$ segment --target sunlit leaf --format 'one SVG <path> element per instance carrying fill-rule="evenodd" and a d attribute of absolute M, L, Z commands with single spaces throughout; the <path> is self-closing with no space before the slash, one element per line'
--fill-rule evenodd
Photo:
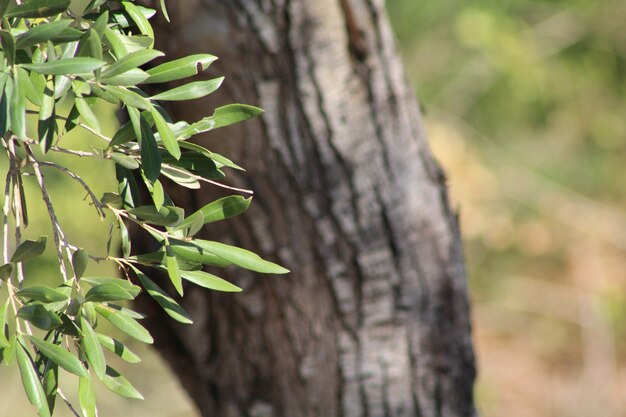
<path fill-rule="evenodd" d="M 45 356 L 67 371 L 79 376 L 86 376 L 87 372 L 81 363 L 78 357 L 68 351 L 61 346 L 44 340 L 34 336 L 26 336 L 29 341 Z"/>
<path fill-rule="evenodd" d="M 105 357 L 99 342 L 93 329 L 88 321 L 84 317 L 80 317 L 80 322 L 81 330 L 83 334 L 82 344 L 89 363 L 91 368 L 99 379 L 104 378 L 106 367 Z"/>

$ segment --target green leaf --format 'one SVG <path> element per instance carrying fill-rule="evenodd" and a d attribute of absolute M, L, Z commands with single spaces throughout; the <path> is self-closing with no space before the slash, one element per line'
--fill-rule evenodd
<path fill-rule="evenodd" d="M 106 374 L 102 381 L 107 388 L 119 395 L 125 397 L 143 400 L 144 398 L 132 385 L 128 380 L 112 368 L 107 366 Z"/>
<path fill-rule="evenodd" d="M 19 81 L 20 71 L 15 74 L 15 79 L 13 85 L 13 90 L 11 98 L 11 122 L 12 130 L 15 136 L 22 140 L 24 140 L 26 136 L 25 114 L 26 110 L 25 94 L 21 90 L 21 84 Z"/>
<path fill-rule="evenodd" d="M 113 160 L 119 165 L 127 169 L 132 170 L 139 168 L 139 162 L 134 158 L 124 154 L 114 152 L 110 154 L 110 155 Z"/>
<path fill-rule="evenodd" d="M 80 74 L 92 72 L 100 68 L 106 64 L 105 62 L 97 59 L 85 57 L 79 57 L 75 58 L 65 58 L 54 61 L 50 61 L 40 64 L 21 64 L 21 66 L 27 69 L 38 73 L 52 75 L 57 75 Z"/>
<path fill-rule="evenodd" d="M 123 200 L 124 207 L 133 207 L 141 201 L 139 195 L 138 187 L 135 179 L 132 173 L 128 170 L 120 166 L 116 165 L 115 167 L 116 173 L 116 177 L 118 181 L 118 189 L 119 193 Z"/>
<path fill-rule="evenodd" d="M 186 236 L 191 237 L 189 236 L 194 236 L 203 228 L 204 224 L 204 217 L 203 213 L 199 212 L 195 212 L 190 216 L 183 221 L 188 222 Z"/>
<path fill-rule="evenodd" d="M 194 220 L 192 216 L 199 213 L 203 216 L 203 224 L 214 222 L 233 217 L 243 213 L 247 210 L 252 200 L 252 197 L 246 199 L 238 195 L 232 195 L 214 201 L 206 205 L 181 222 L 175 229 L 179 230 L 190 227 Z"/>
<path fill-rule="evenodd" d="M 208 157 L 217 163 L 227 167 L 242 171 L 246 171 L 244 169 L 227 158 L 220 155 L 216 153 L 210 151 L 197 144 L 189 142 L 179 142 L 179 144 L 182 148 L 192 150 L 196 152 L 200 153 Z"/>
<path fill-rule="evenodd" d="M 21 298 L 30 300 L 34 300 L 39 301 L 43 303 L 49 303 L 65 301 L 68 299 L 68 296 L 59 291 L 49 287 L 45 286 L 31 286 L 18 291 L 15 295 Z"/>
<path fill-rule="evenodd" d="M 156 95 L 152 97 L 153 100 L 170 101 L 183 101 L 196 99 L 204 97 L 212 93 L 218 89 L 224 80 L 224 77 L 220 77 L 214 79 L 189 83 L 169 90 Z"/>
<path fill-rule="evenodd" d="M 146 80 L 149 76 L 146 72 L 140 69 L 135 68 L 118 75 L 99 80 L 104 84 L 119 86 L 134 86 Z"/>
<path fill-rule="evenodd" d="M 58 365 L 49 360 L 46 366 L 45 373 L 42 378 L 42 383 L 48 406 L 51 413 L 53 413 L 55 405 L 58 386 Z"/>
<path fill-rule="evenodd" d="M 151 111 L 153 118 L 163 144 L 167 150 L 175 159 L 179 159 L 181 157 L 181 153 L 180 148 L 172 131 L 163 117 L 156 108 L 153 107 Z"/>
<path fill-rule="evenodd" d="M 151 49 L 145 49 L 127 55 L 117 61 L 107 68 L 102 71 L 101 76 L 102 80 L 104 80 L 127 72 L 131 70 L 136 69 L 142 65 L 156 58 L 164 55 L 162 52 Z"/>
<path fill-rule="evenodd" d="M 80 325 L 83 336 L 82 342 L 89 365 L 99 379 L 103 379 L 105 375 L 106 365 L 105 357 L 99 342 L 93 329 L 88 321 L 84 317 L 80 317 Z"/>
<path fill-rule="evenodd" d="M 189 77 L 198 74 L 198 70 L 203 71 L 207 69 L 211 63 L 215 61 L 217 57 L 207 54 L 196 54 L 165 63 L 158 66 L 147 71 L 150 76 L 144 83 L 163 83 Z"/>
<path fill-rule="evenodd" d="M 87 268 L 89 260 L 89 256 L 87 251 L 82 248 L 78 248 L 74 253 L 72 257 L 72 264 L 75 275 L 77 279 L 81 278 L 85 272 Z"/>
<path fill-rule="evenodd" d="M 160 6 L 165 19 L 169 24 L 170 20 L 165 3 L 165 0 L 160 0 Z"/>
<path fill-rule="evenodd" d="M 108 146 L 109 149 L 129 142 L 136 137 L 134 130 L 133 124 L 129 121 L 120 127 L 116 132 Z M 127 108 L 128 110 L 132 108 Z"/>
<path fill-rule="evenodd" d="M 16 335 L 13 335 L 10 339 L 7 347 L 3 349 L 3 358 L 5 362 L 6 366 L 11 366 L 15 358 L 18 343 L 16 337 Z"/>
<path fill-rule="evenodd" d="M 181 273 L 176 257 L 172 249 L 169 245 L 165 245 L 165 263 L 168 275 L 173 285 L 177 291 L 182 297 L 183 294 L 183 288 L 182 284 Z"/>
<path fill-rule="evenodd" d="M 7 299 L 4 303 L 0 305 L 0 348 L 5 348 L 9 346 L 8 329 L 8 306 L 11 299 Z"/>
<path fill-rule="evenodd" d="M 129 349 L 123 344 L 117 340 L 105 335 L 99 333 L 95 333 L 101 346 L 114 353 L 122 359 L 130 363 L 137 363 L 141 362 L 141 358 Z"/>
<path fill-rule="evenodd" d="M 19 49 L 27 48 L 37 44 L 49 41 L 55 42 L 55 37 L 62 34 L 67 29 L 72 22 L 72 19 L 63 19 L 53 22 L 40 24 L 31 28 L 27 31 L 21 34 L 16 37 L 16 48 Z M 78 38 L 83 34 L 79 31 L 75 30 L 78 34 Z"/>
<path fill-rule="evenodd" d="M 165 202 L 165 192 L 162 185 L 160 181 L 156 180 L 152 188 L 152 192 L 151 192 L 154 204 L 157 211 L 160 210 Z"/>
<path fill-rule="evenodd" d="M 225 292 L 242 292 L 241 288 L 215 275 L 202 271 L 181 271 L 181 276 L 185 279 L 197 285 L 213 290 Z"/>
<path fill-rule="evenodd" d="M 199 247 L 220 257 L 236 265 L 246 269 L 261 273 L 276 274 L 284 274 L 290 272 L 287 269 L 274 263 L 264 260 L 256 254 L 248 250 L 225 244 L 218 242 L 197 239 L 192 242 Z"/>
<path fill-rule="evenodd" d="M 114 301 L 133 300 L 135 297 L 131 293 L 127 291 L 121 286 L 116 283 L 110 283 L 106 284 L 95 286 L 88 291 L 85 297 L 85 301 L 100 302 Z"/>
<path fill-rule="evenodd" d="M 42 354 L 67 371 L 81 377 L 87 376 L 87 373 L 80 360 L 71 353 L 59 345 L 51 343 L 34 336 L 25 336 Z"/>
<path fill-rule="evenodd" d="M 5 14 L 8 8 L 11 4 L 12 2 L 12 0 L 0 0 L 0 19 L 5 17 Z"/>
<path fill-rule="evenodd" d="M 56 122 L 54 88 L 54 81 L 51 79 L 46 82 L 43 92 L 39 114 L 38 133 L 41 147 L 43 152 L 46 153 L 52 145 L 57 126 Z"/>
<path fill-rule="evenodd" d="M 15 61 L 16 49 L 15 40 L 9 31 L 4 30 L 0 30 L 0 38 L 2 45 L 2 49 L 5 54 L 7 60 L 9 65 L 13 65 Z"/>
<path fill-rule="evenodd" d="M 263 113 L 263 110 L 257 107 L 241 104 L 230 104 L 216 109 L 214 113 L 211 117 L 215 123 L 213 129 L 215 129 L 227 126 L 253 118 Z"/>
<path fill-rule="evenodd" d="M 95 388 L 92 381 L 90 376 L 79 378 L 79 386 L 78 390 L 79 400 L 81 410 L 83 417 L 97 417 L 96 406 L 96 395 Z"/>
<path fill-rule="evenodd" d="M 163 206 L 159 211 L 153 206 L 142 206 L 129 210 L 129 213 L 135 216 L 141 220 L 151 224 L 173 227 L 179 225 L 184 216 L 184 212 L 182 208 L 171 206 Z"/>
<path fill-rule="evenodd" d="M 107 86 L 103 86 L 104 90 L 108 92 L 128 106 L 133 107 L 144 110 L 149 110 L 151 106 L 149 100 L 143 97 L 137 93 L 128 89 L 124 87 L 109 85 L 105 85 Z"/>
<path fill-rule="evenodd" d="M 14 268 L 15 264 L 11 262 L 4 265 L 0 266 L 0 281 L 6 281 L 12 275 Z"/>
<path fill-rule="evenodd" d="M 143 35 L 144 34 L 154 40 L 154 33 L 151 25 L 146 17 L 142 12 L 139 7 L 132 3 L 128 1 L 122 1 L 122 5 L 128 14 L 135 23 Z M 152 46 L 153 41 L 150 45 Z"/>
<path fill-rule="evenodd" d="M 121 243 L 122 251 L 124 258 L 129 258 L 131 251 L 131 242 L 128 230 L 124 222 L 121 219 L 118 223 L 120 230 L 120 236 L 122 241 Z"/>
<path fill-rule="evenodd" d="M 153 339 L 149 332 L 134 319 L 127 314 L 126 312 L 114 309 L 108 306 L 100 305 L 95 305 L 95 308 L 98 313 L 106 319 L 115 327 L 132 337 L 144 343 L 151 344 L 153 343 Z"/>
<path fill-rule="evenodd" d="M 177 257 L 188 262 L 224 267 L 232 265 L 232 262 L 220 257 L 201 247 L 195 244 L 196 240 L 189 242 L 171 239 L 170 242 L 172 249 Z"/>
<path fill-rule="evenodd" d="M 141 149 L 140 149 L 142 164 L 142 169 L 147 179 L 153 182 L 157 180 L 160 174 L 162 159 L 155 139 L 151 128 L 146 118 L 142 115 L 140 122 L 141 134 Z"/>
<path fill-rule="evenodd" d="M 26 240 L 20 244 L 20 246 L 16 249 L 11 258 L 11 262 L 15 263 L 24 262 L 39 256 L 44 252 L 46 246 L 47 238 L 46 236 L 40 236 L 37 241 L 30 240 Z"/>
<path fill-rule="evenodd" d="M 19 76 L 20 89 L 29 101 L 37 106 L 41 106 L 41 97 L 43 93 L 43 88 L 39 89 L 36 88 L 29 74 L 27 71 L 20 67 L 18 68 Z M 30 74 L 35 74 L 42 77 L 41 74 L 31 73 Z M 45 79 L 44 82 L 45 85 Z"/>
<path fill-rule="evenodd" d="M 11 18 L 15 17 L 22 18 L 37 18 L 53 16 L 63 12 L 69 8 L 70 0 L 31 0 L 22 2 L 22 4 L 18 5 L 12 2 L 9 6 L 4 16 L 6 18 Z"/>
<path fill-rule="evenodd" d="M 80 282 L 85 282 L 95 287 L 103 285 L 114 285 L 122 288 L 134 298 L 138 296 L 141 291 L 140 287 L 125 279 L 120 278 L 104 277 L 84 277 Z"/>
<path fill-rule="evenodd" d="M 133 267 L 133 269 L 137 275 L 143 286 L 151 297 L 161 306 L 168 315 L 177 321 L 182 323 L 189 324 L 193 323 L 189 314 L 171 297 L 161 288 L 143 273 L 137 269 Z"/>
<path fill-rule="evenodd" d="M 44 390 L 29 354 L 21 343 L 16 342 L 16 354 L 23 386 L 30 403 L 37 408 L 39 417 L 49 417 L 51 416 Z"/>
<path fill-rule="evenodd" d="M 62 321 L 57 314 L 46 309 L 42 304 L 33 303 L 24 306 L 19 310 L 17 316 L 22 319 L 28 321 L 35 326 L 43 330 L 51 330 L 63 325 Z"/>
<path fill-rule="evenodd" d="M 78 111 L 84 124 L 85 124 L 93 129 L 97 132 L 101 131 L 100 125 L 98 121 L 98 117 L 94 114 L 91 108 L 85 99 L 78 94 L 75 98 L 75 104 Z"/>
<path fill-rule="evenodd" d="M 195 175 L 184 169 L 184 168 L 168 166 L 169 165 L 163 165 L 161 168 L 161 173 L 168 178 L 180 185 L 187 188 L 192 189 L 197 189 L 201 188 L 201 186 Z"/>
<path fill-rule="evenodd" d="M 104 30 L 104 36 L 103 40 L 113 51 L 115 56 L 119 59 L 121 59 L 129 53 L 122 39 L 122 35 L 118 33 L 107 27 Z"/>

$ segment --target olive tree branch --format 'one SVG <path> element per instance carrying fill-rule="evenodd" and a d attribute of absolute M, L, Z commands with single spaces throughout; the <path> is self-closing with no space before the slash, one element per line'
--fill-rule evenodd
<path fill-rule="evenodd" d="M 52 162 L 39 161 L 39 166 L 45 166 L 54 168 L 63 172 L 81 184 L 81 185 L 85 190 L 88 194 L 99 215 L 101 220 L 105 218 L 106 215 L 103 209 L 104 206 L 93 192 L 89 186 L 81 177 L 70 170 L 62 166 Z"/>
<path fill-rule="evenodd" d="M 49 194 L 46 187 L 43 174 L 40 168 L 39 162 L 35 157 L 29 145 L 25 144 L 25 148 L 30 162 L 31 163 L 44 201 L 51 221 L 54 240 L 56 248 L 60 271 L 65 283 L 69 280 L 63 256 L 63 246 L 65 246 L 67 251 L 68 259 L 71 259 L 71 253 L 67 244 L 67 240 L 58 220 Z"/>

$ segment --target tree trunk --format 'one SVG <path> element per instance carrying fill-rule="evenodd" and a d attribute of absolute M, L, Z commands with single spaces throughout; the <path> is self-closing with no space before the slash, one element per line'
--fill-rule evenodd
<path fill-rule="evenodd" d="M 228 175 L 229 184 L 254 189 L 255 199 L 247 214 L 203 230 L 204 237 L 246 247 L 291 269 L 291 275 L 265 276 L 235 270 L 219 273 L 243 287 L 245 292 L 232 296 L 189 287 L 184 304 L 196 322 L 184 327 L 153 313 L 148 326 L 157 338 L 157 346 L 205 417 L 328 417 L 475 416 L 472 392 L 475 377 L 466 280 L 457 220 L 448 203 L 444 176 L 428 150 L 412 88 L 407 84 L 381 0 L 189 0 L 168 3 L 173 22 L 159 26 L 160 48 L 171 57 L 209 51 L 220 57 L 209 75 L 226 74 L 223 92 L 210 100 L 185 103 L 172 110 L 176 118 L 190 121 L 206 116 L 215 105 L 238 101 L 265 108 L 265 116 L 232 128 L 218 130 L 202 138 L 203 144 L 243 165 L 248 172 Z M 200 192 L 171 191 L 174 200 L 192 210 L 215 198 L 221 190 L 207 188 Z"/>

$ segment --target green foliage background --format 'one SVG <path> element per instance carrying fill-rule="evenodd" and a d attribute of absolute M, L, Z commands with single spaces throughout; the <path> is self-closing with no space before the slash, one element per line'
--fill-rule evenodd
<path fill-rule="evenodd" d="M 388 9 L 398 37 L 408 72 L 424 109 L 429 141 L 448 174 L 454 200 L 460 210 L 473 303 L 474 332 L 479 366 L 478 402 L 483 416 L 555 417 L 560 416 L 626 416 L 626 233 L 626 45 L 625 41 L 626 3 L 621 0 L 584 1 L 574 0 L 544 1 L 519 0 L 458 2 L 450 0 L 431 1 L 387 0 Z"/>

